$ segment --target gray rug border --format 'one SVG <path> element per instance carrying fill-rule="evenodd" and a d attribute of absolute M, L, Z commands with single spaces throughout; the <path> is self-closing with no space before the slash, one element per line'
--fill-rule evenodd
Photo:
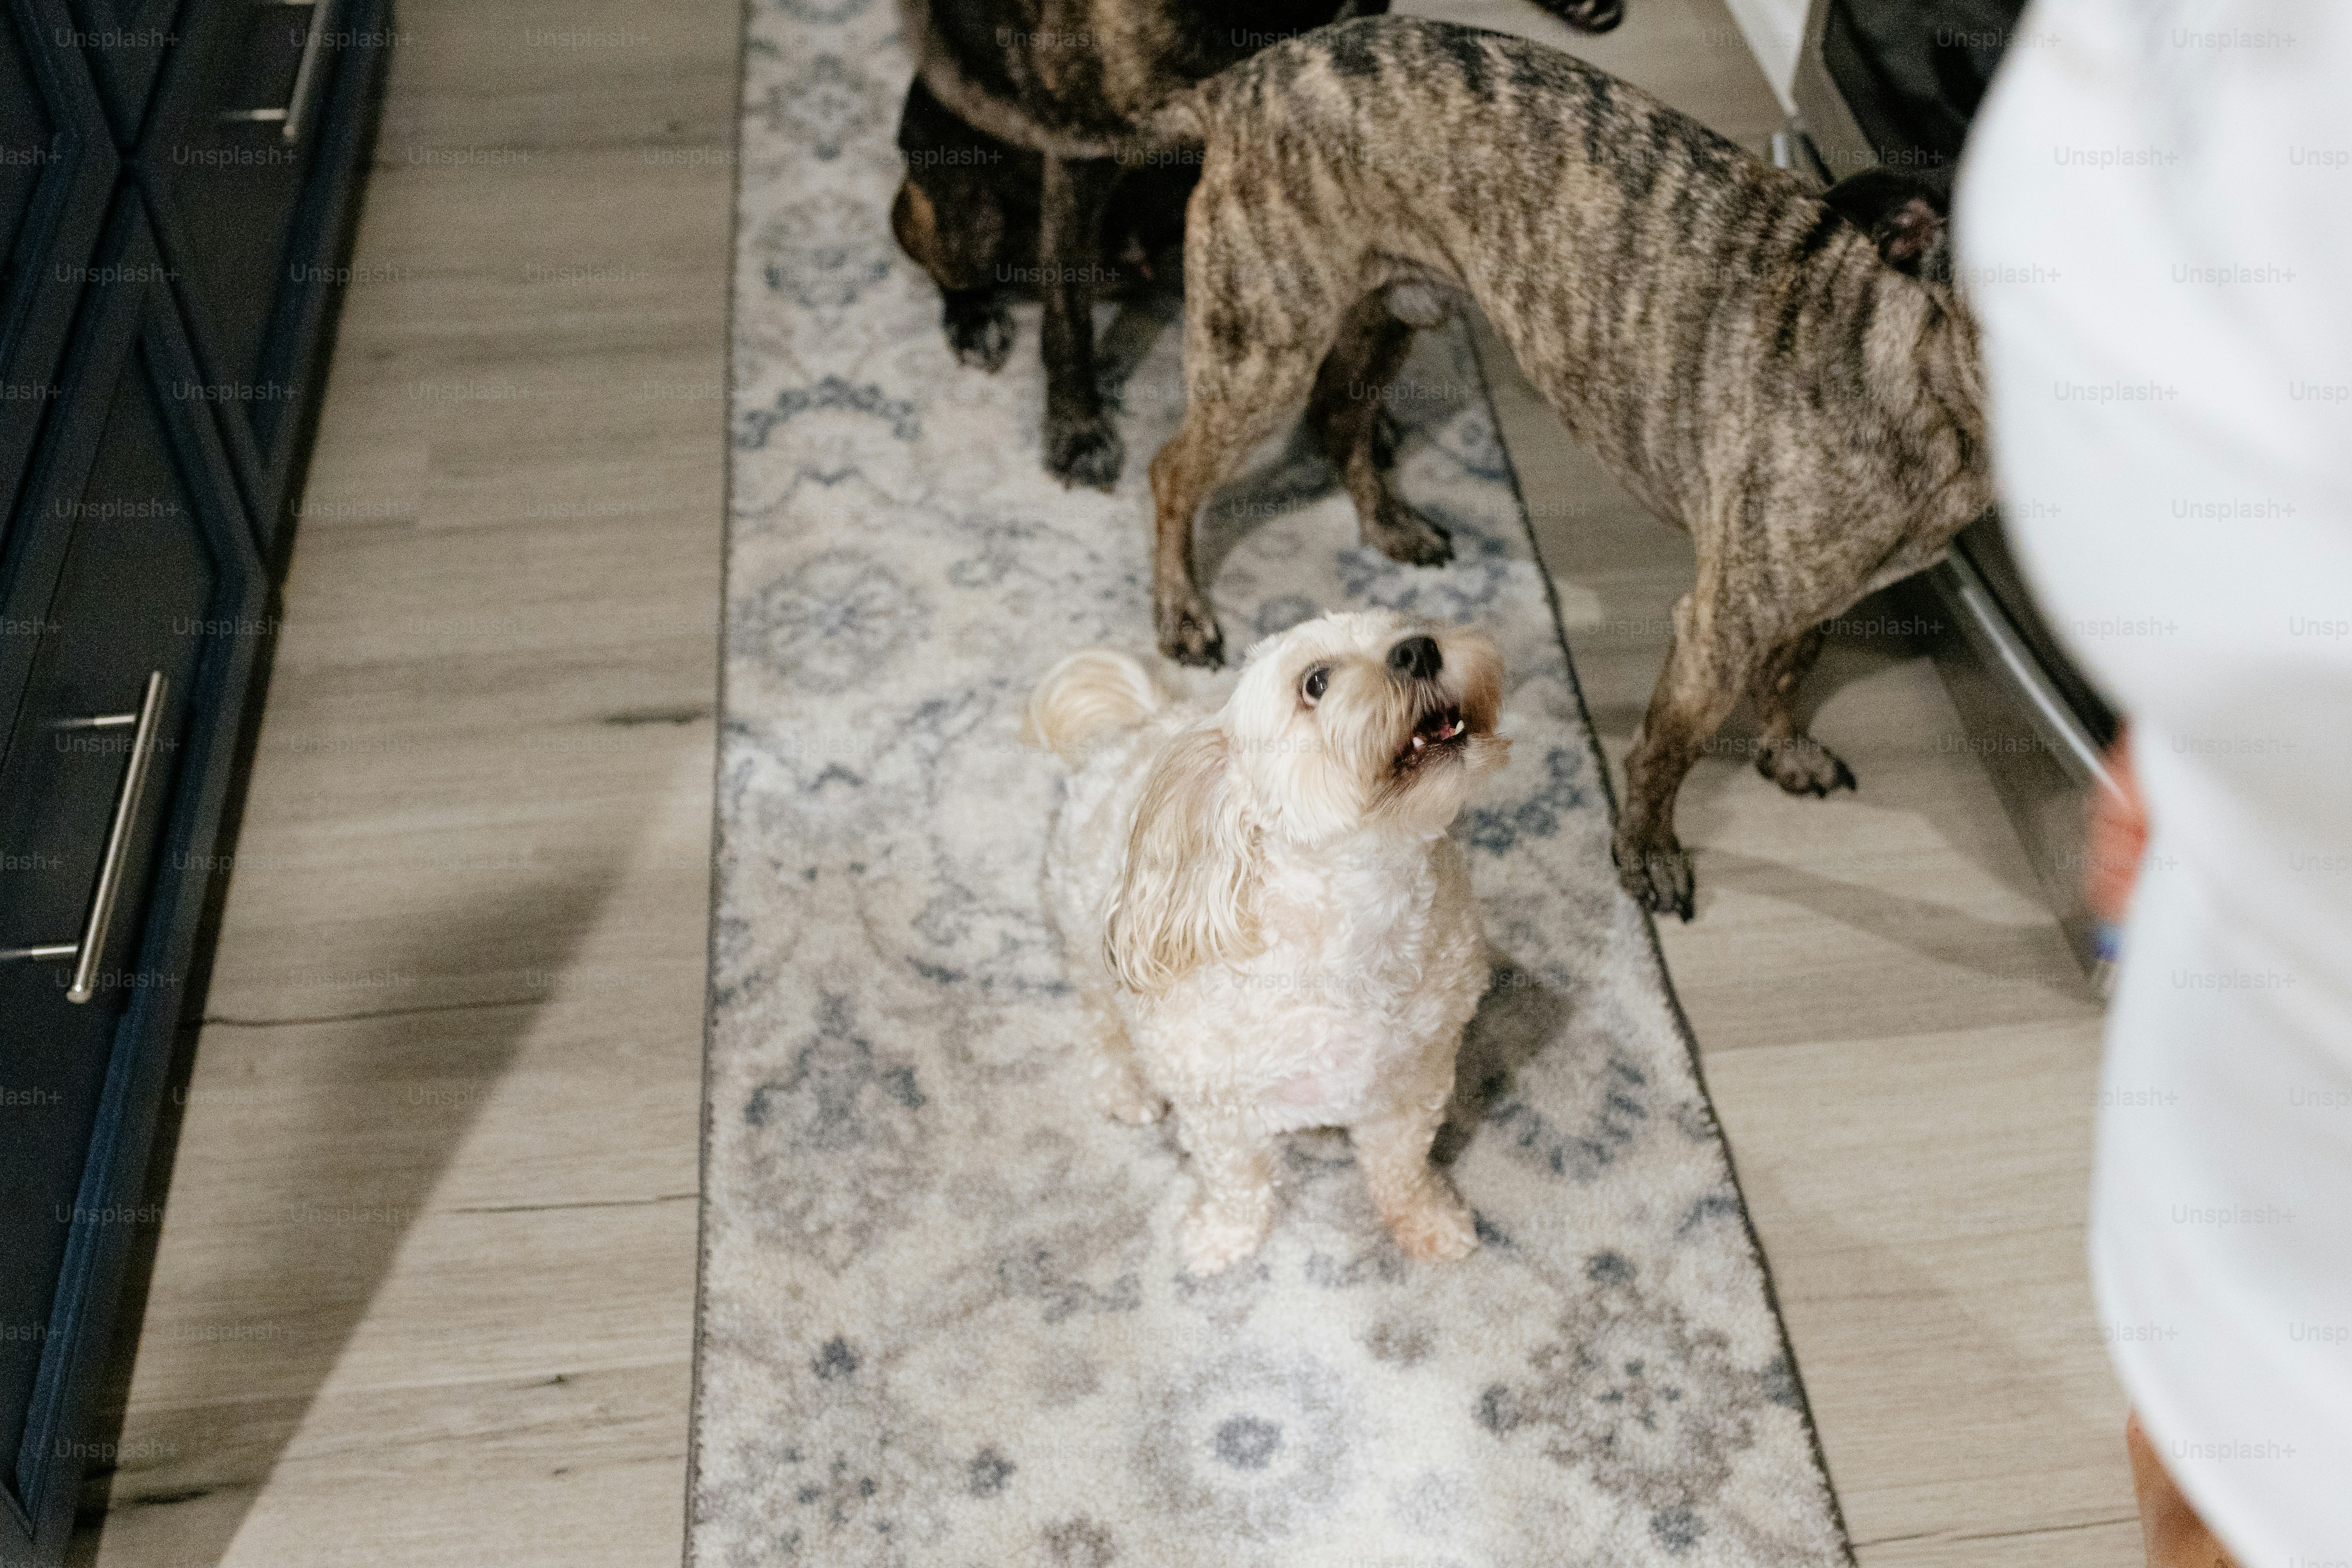
<path fill-rule="evenodd" d="M 698 1413 L 702 1399 L 705 1367 L 705 1324 L 712 1239 L 708 1203 L 714 1122 L 711 1090 L 716 1016 L 713 984 L 720 912 L 724 732 L 729 706 L 728 608 L 731 602 L 733 511 L 737 462 L 733 437 L 736 377 L 736 310 L 743 218 L 743 121 L 755 0 L 739 0 L 736 59 L 728 141 L 730 153 L 722 377 L 725 395 L 718 400 L 722 451 L 720 571 L 715 628 L 714 741 L 710 773 L 709 895 L 705 933 L 706 952 L 698 1112 L 696 1274 L 691 1323 L 687 1453 L 682 1514 L 681 1568 L 695 1565 L 696 1504 L 701 1467 Z"/>
<path fill-rule="evenodd" d="M 711 982 L 720 909 L 721 778 L 728 700 L 728 610 L 730 599 L 736 458 L 732 437 L 736 350 L 734 328 L 742 216 L 742 116 L 751 30 L 751 0 L 739 8 L 737 66 L 731 107 L 724 381 L 729 395 L 718 403 L 722 442 L 721 552 L 717 623 L 714 741 L 710 782 L 711 843 L 698 1124 L 697 1243 L 681 1552 L 681 1568 L 695 1568 L 695 1506 L 701 1468 L 700 1426 L 697 1418 L 704 1390 L 704 1330 L 712 1230 L 708 1208 L 713 1110 L 710 1091 L 716 1017 Z M 1652 967 L 1717 1136 L 1789 1372 L 1811 1457 L 1821 1479 L 1845 1563 L 1856 1565 L 1853 1542 L 1780 1302 L 1777 1279 L 1758 1231 L 1736 1157 L 1706 1078 L 1701 1048 L 1667 966 L 1653 913 L 1642 911 Z M 1524 488 L 1496 410 L 1491 377 L 1476 331 L 1465 335 L 1528 552 L 1536 563 L 1569 683 L 1614 828 L 1620 810 L 1610 766 L 1591 715 L 1565 627 L 1556 582 L 1543 556 Z"/>

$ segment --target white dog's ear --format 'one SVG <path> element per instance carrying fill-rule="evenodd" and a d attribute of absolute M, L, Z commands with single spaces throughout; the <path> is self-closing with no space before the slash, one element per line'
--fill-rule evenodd
<path fill-rule="evenodd" d="M 1208 728 L 1184 732 L 1171 742 L 1145 781 L 1105 931 L 1105 959 L 1121 984 L 1142 994 L 1157 994 L 1199 965 L 1246 957 L 1259 949 L 1260 846 L 1241 805 L 1230 773 L 1229 743 L 1221 730 Z"/>

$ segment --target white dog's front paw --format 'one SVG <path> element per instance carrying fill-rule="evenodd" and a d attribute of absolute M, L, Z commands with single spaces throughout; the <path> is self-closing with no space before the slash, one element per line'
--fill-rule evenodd
<path fill-rule="evenodd" d="M 1425 1198 L 1389 1218 L 1390 1226 L 1399 1247 L 1408 1257 L 1420 1261 L 1449 1261 L 1467 1257 L 1478 1245 L 1475 1218 L 1468 1206 L 1444 1180 L 1439 1177 L 1429 1184 Z"/>
<path fill-rule="evenodd" d="M 1212 1276 L 1256 1252 L 1270 1232 L 1272 1217 L 1270 1200 L 1238 1212 L 1229 1207 L 1196 1202 L 1179 1226 L 1178 1246 L 1187 1271 L 1196 1276 Z"/>
<path fill-rule="evenodd" d="M 1123 1065 L 1097 1073 L 1089 1089 L 1093 1103 L 1101 1112 L 1119 1121 L 1132 1125 L 1148 1125 L 1158 1121 L 1167 1110 L 1167 1101 L 1150 1089 L 1131 1068 Z"/>

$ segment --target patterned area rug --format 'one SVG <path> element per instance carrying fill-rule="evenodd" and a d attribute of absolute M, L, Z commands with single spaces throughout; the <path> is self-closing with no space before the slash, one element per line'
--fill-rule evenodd
<path fill-rule="evenodd" d="M 908 70 L 887 0 L 762 0 L 750 21 L 736 281 L 729 620 L 708 1089 L 691 1544 L 696 1563 L 1047 1568 L 1433 1568 L 1835 1563 L 1849 1561 L 1738 1189 L 1646 923 L 1610 873 L 1610 797 L 1473 354 L 1458 329 L 1425 334 L 1397 397 L 1403 491 L 1452 530 L 1460 559 L 1445 570 L 1403 568 L 1363 549 L 1326 466 L 1297 446 L 1266 451 L 1214 507 L 1201 554 L 1232 647 L 1326 608 L 1391 605 L 1487 628 L 1509 658 L 1512 762 L 1459 825 L 1496 952 L 1495 984 L 1466 1044 L 1454 1124 L 1440 1142 L 1485 1239 L 1466 1263 L 1409 1267 L 1379 1228 L 1339 1133 L 1292 1141 L 1276 1233 L 1259 1258 L 1206 1282 L 1181 1272 L 1171 1237 L 1190 1186 L 1167 1130 L 1115 1125 L 1087 1110 L 1078 1068 L 1079 1015 L 1040 905 L 1039 862 L 1059 778 L 1014 738 L 1024 696 L 1056 656 L 1095 643 L 1150 651 L 1145 465 L 1181 412 L 1176 305 L 1128 308 L 1108 332 L 1129 461 L 1118 494 L 1065 493 L 1040 468 L 1036 310 L 995 377 L 951 362 L 929 283 L 898 256 L 887 228 L 897 107 Z"/>

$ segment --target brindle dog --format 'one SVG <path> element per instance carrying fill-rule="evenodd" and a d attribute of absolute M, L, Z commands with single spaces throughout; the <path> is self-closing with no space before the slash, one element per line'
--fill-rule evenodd
<path fill-rule="evenodd" d="M 945 333 L 958 361 L 993 373 L 1005 362 L 1014 336 L 1008 301 L 1041 296 L 1039 196 L 1044 158 L 977 131 L 949 111 L 918 77 L 908 89 L 897 140 L 908 169 L 892 207 L 892 229 L 902 249 L 922 266 L 941 289 Z M 1197 176 L 1197 162 L 1183 158 L 1143 165 L 1117 181 L 1105 203 L 1089 289 L 1094 299 L 1124 299 L 1150 288 L 1157 264 L 1175 267 L 1185 205 Z"/>
<path fill-rule="evenodd" d="M 900 0 L 904 36 L 917 54 L 919 79 L 901 132 L 902 146 L 972 143 L 1024 155 L 942 169 L 914 161 L 894 204 L 894 226 L 902 245 L 943 288 L 945 329 L 959 358 L 992 370 L 1002 363 L 1013 334 L 1004 290 L 975 282 L 975 259 L 1034 279 L 1044 300 L 1043 355 L 1048 382 L 1044 432 L 1045 467 L 1065 482 L 1110 489 L 1123 465 L 1123 447 L 1097 390 L 1091 304 L 1114 270 L 1104 259 L 1104 218 L 1124 171 L 1192 164 L 1190 153 L 1144 145 L 1148 119 L 1170 95 L 1242 61 L 1266 46 L 1345 16 L 1385 12 L 1389 0 Z M 1585 32 L 1603 32 L 1622 19 L 1623 0 L 1537 0 L 1548 11 Z"/>
<path fill-rule="evenodd" d="M 1218 661 L 1216 621 L 1192 579 L 1194 514 L 1239 459 L 1299 405 L 1333 403 L 1343 374 L 1357 395 L 1318 417 L 1359 437 L 1339 465 L 1367 532 L 1415 526 L 1369 449 L 1369 431 L 1416 325 L 1435 324 L 1453 293 L 1474 299 L 1550 406 L 1639 500 L 1694 535 L 1698 582 L 1676 606 L 1671 652 L 1627 761 L 1627 790 L 1612 848 L 1623 887 L 1653 910 L 1693 913 L 1693 869 L 1672 827 L 1675 793 L 1701 749 L 1745 691 L 1762 722 L 1759 770 L 1794 794 L 1852 786 L 1851 772 L 1804 731 L 1794 696 L 1822 640 L 1821 625 L 1870 592 L 1929 565 L 1992 500 L 1976 331 L 1941 259 L 1939 215 L 1897 183 L 1875 174 L 1827 196 L 1633 89 L 1564 54 L 1497 34 L 1398 17 L 1346 23 L 1281 45 L 1169 102 L 1154 128 L 1163 142 L 1206 148 L 1186 226 L 1185 419 L 1150 465 L 1156 503 L 1155 617 L 1161 651 L 1190 663 Z"/>

